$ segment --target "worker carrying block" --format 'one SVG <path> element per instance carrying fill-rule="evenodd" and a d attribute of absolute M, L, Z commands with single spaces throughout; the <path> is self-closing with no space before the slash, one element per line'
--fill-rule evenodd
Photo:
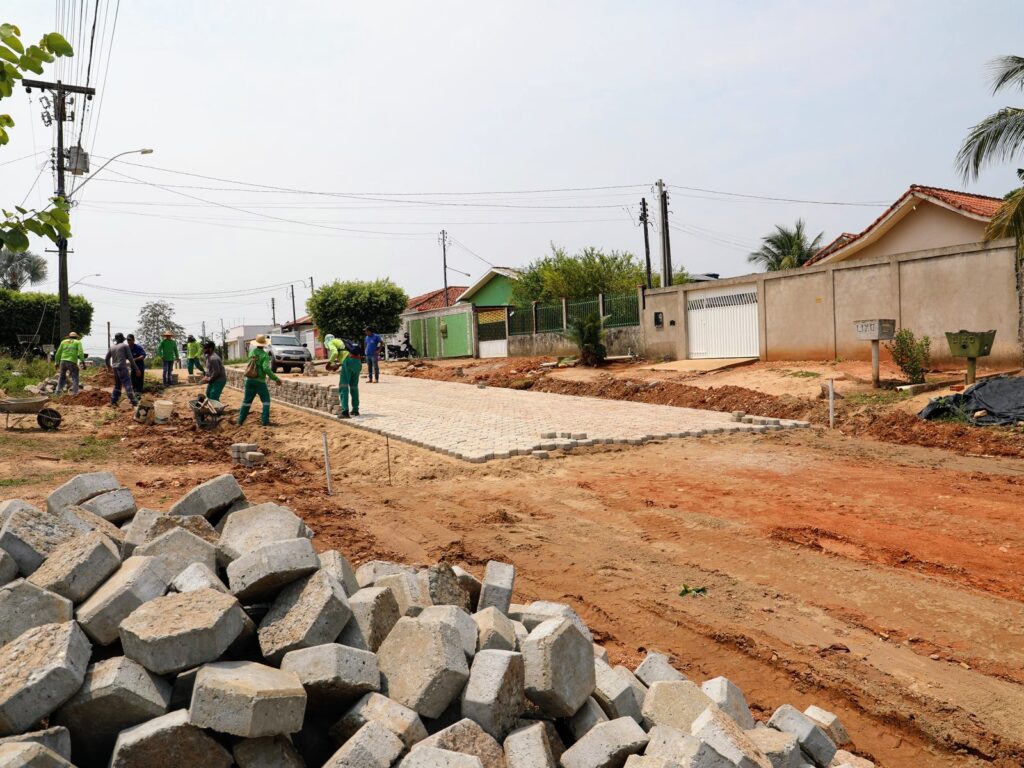
<path fill-rule="evenodd" d="M 324 339 L 324 345 L 328 353 L 328 368 L 332 370 L 340 370 L 338 389 L 341 412 L 337 418 L 342 419 L 347 419 L 351 416 L 359 416 L 359 394 L 358 387 L 362 366 L 361 360 L 362 354 L 362 348 L 358 342 L 341 340 L 328 333 Z M 349 396 L 351 392 L 352 408 L 350 415 L 349 406 Z"/>

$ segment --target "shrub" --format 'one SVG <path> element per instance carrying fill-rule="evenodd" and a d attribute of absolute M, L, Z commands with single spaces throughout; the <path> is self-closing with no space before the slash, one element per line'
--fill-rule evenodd
<path fill-rule="evenodd" d="M 923 383 L 930 364 L 930 338 L 926 335 L 917 340 L 912 330 L 904 328 L 898 331 L 890 342 L 886 342 L 886 347 L 895 362 L 911 384 Z"/>
<path fill-rule="evenodd" d="M 57 295 L 32 292 L 17 292 L 0 288 L 0 349 L 18 348 L 17 335 L 39 334 L 41 344 L 59 345 L 61 339 L 59 332 L 59 300 Z M 71 329 L 83 336 L 90 334 L 93 311 L 92 305 L 81 296 L 71 295 L 70 300 Z"/>
<path fill-rule="evenodd" d="M 401 326 L 400 313 L 406 309 L 408 298 L 404 291 L 388 279 L 371 281 L 336 281 L 319 287 L 307 303 L 307 308 L 315 323 L 322 338 L 328 333 L 344 339 L 362 339 L 364 328 L 369 327 L 379 334 L 384 335 L 395 333 Z"/>
<path fill-rule="evenodd" d="M 570 320 L 567 330 L 562 334 L 575 343 L 578 349 L 580 361 L 583 365 L 592 366 L 597 366 L 604 362 L 607 355 L 603 341 L 605 334 L 600 318 L 596 313 Z"/>

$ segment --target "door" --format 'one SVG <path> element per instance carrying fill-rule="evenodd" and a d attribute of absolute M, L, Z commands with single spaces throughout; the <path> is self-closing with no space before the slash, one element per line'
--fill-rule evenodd
<path fill-rule="evenodd" d="M 437 316 L 425 319 L 425 357 L 435 359 L 441 357 L 440 349 L 439 322 Z"/>
<path fill-rule="evenodd" d="M 759 339 L 757 294 L 756 285 L 687 292 L 687 317 L 688 358 L 693 359 L 720 358 L 746 358 L 759 356 Z"/>
<path fill-rule="evenodd" d="M 444 357 L 462 357 L 470 355 L 468 312 L 444 315 L 441 319 L 442 327 L 442 345 Z"/>
<path fill-rule="evenodd" d="M 507 326 L 507 308 L 493 309 L 477 310 L 477 326 L 479 345 L 479 357 L 486 358 L 508 357 Z"/>

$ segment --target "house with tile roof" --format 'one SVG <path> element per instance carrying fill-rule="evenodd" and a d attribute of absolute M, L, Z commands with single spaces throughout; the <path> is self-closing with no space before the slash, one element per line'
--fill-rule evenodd
<path fill-rule="evenodd" d="M 980 242 L 984 239 L 984 230 L 1003 201 L 999 198 L 914 184 L 861 233 L 843 233 L 818 251 L 804 266 L 891 255 Z"/>
<path fill-rule="evenodd" d="M 437 309 L 453 305 L 458 301 L 460 295 L 467 290 L 467 286 L 449 286 L 447 289 L 448 299 L 445 303 L 445 289 L 441 288 L 409 299 L 405 312 L 420 312 Z"/>

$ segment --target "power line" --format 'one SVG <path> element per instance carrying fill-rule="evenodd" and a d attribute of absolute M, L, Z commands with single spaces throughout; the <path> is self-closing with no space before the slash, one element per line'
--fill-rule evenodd
<path fill-rule="evenodd" d="M 99 104 L 97 108 L 95 121 L 93 124 L 92 141 L 90 152 L 94 149 L 104 102 L 105 93 L 107 89 L 110 61 L 112 55 L 113 45 L 119 13 L 120 0 L 116 0 L 114 19 L 112 28 L 103 77 L 103 88 L 100 92 Z"/>
<path fill-rule="evenodd" d="M 141 291 L 130 289 L 123 289 L 97 285 L 80 281 L 80 285 L 94 289 L 118 294 L 136 296 L 170 298 L 185 300 L 202 300 L 235 298 L 276 291 L 300 282 L 304 285 L 304 280 L 277 283 L 269 285 L 228 291 L 200 292 L 189 291 L 185 293 Z"/>
<path fill-rule="evenodd" d="M 857 202 L 839 201 L 825 201 L 756 195 L 678 185 L 667 185 L 673 189 L 680 189 L 739 198 L 777 202 L 823 205 L 840 206 L 878 207 L 890 205 L 890 201 L 861 201 Z"/>
<path fill-rule="evenodd" d="M 492 268 L 496 266 L 493 263 L 482 257 L 459 240 L 453 238 L 452 242 L 480 261 Z"/>
<path fill-rule="evenodd" d="M 0 167 L 4 166 L 29 159 L 36 156 L 42 152 L 37 151 L 33 152 L 33 153 L 11 160 L 0 163 Z"/>

